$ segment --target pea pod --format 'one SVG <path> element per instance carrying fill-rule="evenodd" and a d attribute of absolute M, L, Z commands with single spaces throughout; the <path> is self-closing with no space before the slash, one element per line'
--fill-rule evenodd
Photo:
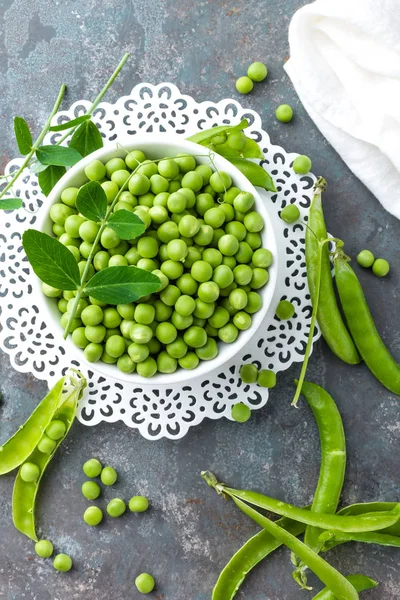
<path fill-rule="evenodd" d="M 338 545 L 348 542 L 359 542 L 394 547 L 400 547 L 400 537 L 395 535 L 390 535 L 385 533 L 375 532 L 353 533 L 345 533 L 323 532 L 320 536 L 320 541 L 323 546 L 324 551 L 329 550 Z"/>
<path fill-rule="evenodd" d="M 380 512 L 391 511 L 395 508 L 397 503 L 393 502 L 371 502 L 369 503 L 358 503 L 350 505 L 341 509 L 337 514 L 346 515 L 358 515 L 367 513 Z M 379 531 L 382 533 L 393 535 L 400 536 L 400 520 L 390 526 Z"/>
<path fill-rule="evenodd" d="M 186 138 L 189 141 L 203 145 L 207 145 L 212 139 L 215 135 L 219 134 L 228 133 L 232 131 L 241 131 L 249 126 L 247 119 L 243 119 L 241 122 L 236 125 L 232 126 L 225 125 L 213 127 L 206 130 L 200 131 L 193 135 Z"/>
<path fill-rule="evenodd" d="M 327 243 L 322 247 L 319 300 L 317 314 L 317 320 L 323 336 L 333 353 L 348 364 L 356 364 L 360 362 L 360 357 L 343 320 L 337 302 L 332 281 L 331 266 Z M 308 224 L 305 238 L 307 275 L 311 298 L 313 306 L 316 300 L 318 279 L 318 250 L 319 242 L 327 238 L 327 233 L 322 206 L 321 196 L 326 187 L 326 182 L 323 178 L 319 178 L 314 187 L 314 196 L 310 207 Z"/>
<path fill-rule="evenodd" d="M 232 600 L 249 572 L 253 568 L 267 556 L 283 544 L 267 531 L 264 529 L 248 540 L 236 553 L 221 572 L 213 590 L 212 600 Z M 305 525 L 285 518 L 282 518 L 275 522 L 281 527 L 296 537 L 305 531 Z"/>
<path fill-rule="evenodd" d="M 236 505 L 246 514 L 299 557 L 315 574 L 327 587 L 338 600 L 358 600 L 359 596 L 356 590 L 350 582 L 338 571 L 312 550 L 294 536 L 266 517 L 262 515 L 238 498 L 232 497 Z"/>
<path fill-rule="evenodd" d="M 317 513 L 297 507 L 253 491 L 247 491 L 230 488 L 222 484 L 217 484 L 216 489 L 222 494 L 226 494 L 232 498 L 236 498 L 255 506 L 294 520 L 300 522 L 322 529 L 347 532 L 360 532 L 375 531 L 389 527 L 398 521 L 400 517 L 400 502 L 392 511 L 358 515 L 354 516 L 348 515 L 344 516 L 332 514 L 325 514 Z"/>
<path fill-rule="evenodd" d="M 400 395 L 400 368 L 386 347 L 377 330 L 366 301 L 362 287 L 345 254 L 340 250 L 335 253 L 334 263 L 336 283 L 341 303 L 346 320 L 358 350 L 369 369 L 380 382 L 393 393 Z"/>
<path fill-rule="evenodd" d="M 366 576 L 357 574 L 358 575 L 352 575 L 346 576 L 346 578 L 356 590 L 358 592 L 360 592 L 377 587 L 378 583 L 374 580 Z M 335 597 L 329 589 L 325 588 L 315 596 L 314 596 L 312 600 L 335 600 Z"/>
<path fill-rule="evenodd" d="M 237 158 L 226 158 L 255 186 L 261 187 L 268 191 L 275 192 L 277 191 L 271 176 L 258 164 L 245 159 Z"/>
<path fill-rule="evenodd" d="M 52 389 L 40 403 L 27 420 L 12 437 L 1 446 L 0 450 L 0 475 L 5 474 L 20 466 L 27 459 L 39 442 L 46 428 L 52 419 L 59 405 L 65 380 L 63 377 Z"/>
<path fill-rule="evenodd" d="M 32 452 L 27 459 L 27 461 L 37 465 L 41 473 L 35 482 L 27 482 L 22 479 L 21 474 L 21 467 L 17 474 L 13 490 L 12 505 L 13 521 L 16 528 L 31 539 L 37 541 L 35 522 L 35 502 L 41 479 L 47 466 L 53 457 L 55 452 L 67 435 L 71 427 L 75 417 L 76 407 L 86 383 L 83 377 L 78 381 L 74 378 L 70 377 L 72 385 L 72 390 L 69 390 L 65 400 L 55 414 L 53 418 L 63 421 L 66 426 L 66 430 L 62 438 L 57 440 L 55 448 L 51 454 L 45 454 L 41 452 L 36 447 Z"/>
<path fill-rule="evenodd" d="M 256 141 L 251 138 L 246 137 L 246 145 L 242 151 L 238 151 L 231 148 L 227 142 L 222 144 L 218 144 L 214 149 L 217 153 L 224 157 L 228 159 L 233 158 L 237 158 L 241 157 L 248 158 L 252 158 L 261 160 L 265 158 L 263 153 L 260 147 Z"/>

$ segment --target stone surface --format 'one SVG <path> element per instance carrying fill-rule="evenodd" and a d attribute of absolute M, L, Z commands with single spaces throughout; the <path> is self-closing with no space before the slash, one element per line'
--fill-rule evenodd
<path fill-rule="evenodd" d="M 132 585 L 136 574 L 147 570 L 157 579 L 157 589 L 150 597 L 159 600 L 208 600 L 219 572 L 236 549 L 258 528 L 204 484 L 198 473 L 209 467 L 223 480 L 240 487 L 257 489 L 302 506 L 310 502 L 318 476 L 319 446 L 315 422 L 302 401 L 299 411 L 289 407 L 297 366 L 280 375 L 268 405 L 243 426 L 225 421 L 205 422 L 180 441 L 148 442 L 122 424 L 102 425 L 90 429 L 76 423 L 68 439 L 48 470 L 38 499 L 37 514 L 41 534 L 53 541 L 57 552 L 71 553 L 75 568 L 68 574 L 55 573 L 49 561 L 35 557 L 32 543 L 13 529 L 11 514 L 12 475 L 2 478 L 0 489 L 0 597 L 10 600 L 32 599 L 53 600 L 127 600 L 141 597 Z M 392 273 L 383 281 L 356 266 L 381 333 L 395 353 L 400 341 L 398 310 L 400 225 L 353 176 L 307 117 L 282 67 L 288 56 L 287 29 L 291 16 L 305 0 L 245 0 L 229 1 L 93 0 L 1 0 L 0 5 L 0 168 L 17 153 L 12 133 L 12 116 L 22 114 L 36 132 L 48 113 L 63 79 L 69 87 L 65 105 L 81 98 L 92 99 L 126 50 L 133 56 L 107 97 L 112 101 L 141 81 L 170 81 L 200 100 L 238 97 L 233 84 L 253 60 L 264 60 L 269 66 L 269 78 L 242 102 L 260 113 L 273 141 L 290 150 L 310 155 L 315 175 L 323 174 L 330 183 L 324 206 L 329 230 L 344 239 L 351 256 L 366 246 L 392 263 Z M 310 362 L 308 379 L 324 386 L 334 396 L 342 413 L 347 436 L 349 462 L 342 502 L 400 499 L 398 469 L 400 419 L 399 400 L 379 385 L 364 366 L 350 367 L 337 360 L 320 340 Z M 119 483 L 104 492 L 99 504 L 116 496 L 149 495 L 153 508 L 144 515 L 126 514 L 119 519 L 107 519 L 99 528 L 87 528 L 81 519 L 87 503 L 79 491 L 84 478 L 81 463 L 93 455 L 119 469 Z M 370 599 L 394 600 L 400 597 L 398 549 L 345 544 L 330 553 L 331 562 L 345 573 L 363 572 L 381 582 L 377 589 L 367 593 Z M 0 364 L 0 385 L 4 396 L 0 408 L 2 441 L 19 426 L 46 392 L 44 384 L 14 371 L 3 354 Z M 252 573 L 237 596 L 238 600 L 295 600 L 306 595 L 293 583 L 288 552 L 279 550 Z M 290 103 L 296 112 L 292 124 L 277 123 L 273 114 L 278 103 Z M 316 590 L 321 585 L 313 578 Z"/>

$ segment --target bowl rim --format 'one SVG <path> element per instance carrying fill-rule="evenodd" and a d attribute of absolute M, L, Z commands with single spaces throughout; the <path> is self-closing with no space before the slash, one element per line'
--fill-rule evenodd
<path fill-rule="evenodd" d="M 231 175 L 234 185 L 253 194 L 255 198 L 255 208 L 262 214 L 265 225 L 262 235 L 264 248 L 266 234 L 268 233 L 268 248 L 272 251 L 274 261 L 269 269 L 269 280 L 267 285 L 258 290 L 263 300 L 263 306 L 258 312 L 252 315 L 253 321 L 249 330 L 241 331 L 236 341 L 231 344 L 220 345 L 220 352 L 213 360 L 201 361 L 195 369 L 187 370 L 180 368 L 172 374 L 164 374 L 157 372 L 152 378 L 145 378 L 138 375 L 136 371 L 129 374 L 119 371 L 115 364 L 108 364 L 100 362 L 90 363 L 85 358 L 83 352 L 74 345 L 70 335 L 65 341 L 62 336 L 63 332 L 57 317 L 59 313 L 56 303 L 52 303 L 42 294 L 40 278 L 35 278 L 37 295 L 43 295 L 46 309 L 46 318 L 54 322 L 54 336 L 59 336 L 72 356 L 79 350 L 79 359 L 87 368 L 104 377 L 111 377 L 120 382 L 148 386 L 169 386 L 186 382 L 195 378 L 209 376 L 211 372 L 219 369 L 241 351 L 255 334 L 262 323 L 272 302 L 277 283 L 279 258 L 276 233 L 266 205 L 256 189 L 244 175 L 224 157 L 214 153 L 213 160 L 219 170 L 227 171 Z M 205 162 L 207 155 L 203 146 L 187 140 L 176 134 L 164 133 L 147 133 L 124 137 L 117 141 L 108 144 L 85 157 L 67 171 L 54 187 L 46 199 L 47 207 L 43 209 L 35 225 L 36 229 L 53 235 L 49 215 L 50 207 L 60 199 L 61 192 L 67 187 L 74 185 L 72 181 L 78 179 L 87 180 L 83 169 L 95 159 L 105 162 L 114 156 L 122 156 L 134 149 L 142 149 L 150 159 L 155 154 L 162 156 L 172 156 L 180 152 L 197 155 L 198 163 Z M 180 148 L 171 151 L 170 146 Z M 158 152 L 163 148 L 166 152 Z"/>

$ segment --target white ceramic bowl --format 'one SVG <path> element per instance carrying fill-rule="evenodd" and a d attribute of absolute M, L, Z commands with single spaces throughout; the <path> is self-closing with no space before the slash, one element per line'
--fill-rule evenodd
<path fill-rule="evenodd" d="M 83 351 L 75 347 L 70 338 L 65 342 L 72 356 L 76 356 L 92 370 L 117 380 L 146 385 L 166 384 L 171 385 L 209 374 L 213 369 L 219 369 L 246 345 L 261 323 L 271 303 L 276 285 L 278 268 L 277 243 L 271 220 L 265 205 L 254 187 L 242 173 L 228 161 L 215 153 L 214 162 L 218 170 L 227 172 L 231 175 L 234 185 L 242 190 L 251 192 L 255 198 L 255 208 L 263 217 L 265 224 L 262 234 L 263 246 L 271 251 L 274 257 L 273 265 L 269 269 L 269 282 L 259 291 L 263 300 L 263 306 L 253 317 L 252 327 L 240 333 L 236 341 L 231 344 L 219 343 L 219 355 L 211 361 L 201 361 L 195 370 L 178 369 L 174 374 L 157 374 L 150 379 L 140 377 L 137 373 L 127 374 L 120 372 L 116 366 L 103 363 L 89 363 L 85 360 Z M 115 144 L 110 144 L 86 157 L 68 171 L 55 186 L 46 201 L 49 208 L 53 204 L 60 201 L 61 191 L 70 186 L 82 186 L 87 180 L 83 170 L 94 158 L 105 162 L 114 157 L 126 157 L 126 150 L 141 149 L 148 158 L 157 159 L 167 156 L 173 156 L 182 152 L 195 155 L 198 163 L 208 163 L 206 151 L 204 147 L 168 133 L 156 133 L 158 134 L 138 135 L 120 140 Z M 50 299 L 42 305 L 47 312 L 44 318 L 50 324 L 50 329 L 61 342 L 63 333 L 60 323 L 60 315 L 55 301 Z M 37 229 L 52 235 L 52 223 L 47 211 L 37 223 Z M 41 295 L 40 281 L 38 279 L 36 294 Z"/>

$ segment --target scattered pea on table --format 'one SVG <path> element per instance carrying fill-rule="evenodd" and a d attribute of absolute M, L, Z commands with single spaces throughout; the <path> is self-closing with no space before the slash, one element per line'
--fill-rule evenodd
<path fill-rule="evenodd" d="M 257 381 L 258 385 L 262 387 L 268 388 L 272 388 L 275 387 L 276 383 L 276 375 L 273 371 L 269 370 L 260 370 L 258 374 Z"/>
<path fill-rule="evenodd" d="M 46 540 L 41 540 L 35 543 L 35 551 L 38 556 L 42 558 L 46 558 L 50 557 L 53 553 L 53 545 L 50 541 Z"/>
<path fill-rule="evenodd" d="M 100 476 L 100 478 L 103 484 L 108 486 L 112 486 L 117 480 L 118 475 L 114 468 L 110 466 L 107 466 L 102 469 Z"/>
<path fill-rule="evenodd" d="M 293 304 L 289 301 L 287 300 L 281 300 L 278 305 L 276 311 L 276 315 L 282 320 L 287 320 L 293 317 L 293 316 L 295 312 L 295 308 Z"/>
<path fill-rule="evenodd" d="M 291 106 L 287 104 L 283 104 L 279 106 L 278 106 L 275 114 L 278 121 L 286 123 L 291 121 L 293 117 L 293 110 Z"/>
<path fill-rule="evenodd" d="M 234 405 L 233 404 L 231 411 L 232 418 L 237 422 L 239 423 L 243 423 L 249 420 L 249 419 L 251 415 L 251 411 L 249 407 L 243 403 L 238 403 Z"/>
<path fill-rule="evenodd" d="M 103 517 L 103 513 L 101 509 L 99 507 L 95 506 L 91 506 L 86 509 L 84 513 L 83 518 L 86 524 L 90 526 L 96 526 L 102 521 Z"/>
<path fill-rule="evenodd" d="M 91 481 L 87 481 L 82 484 L 82 488 L 81 488 L 83 496 L 88 499 L 91 500 L 97 499 L 100 496 L 101 490 L 100 486 L 95 482 Z"/>
<path fill-rule="evenodd" d="M 155 586 L 155 581 L 153 577 L 149 574 L 147 573 L 143 573 L 138 576 L 137 576 L 135 580 L 135 584 L 139 592 L 143 594 L 147 594 L 153 591 L 153 590 Z"/>
<path fill-rule="evenodd" d="M 300 155 L 294 160 L 293 165 L 293 170 L 298 174 L 305 174 L 309 173 L 312 167 L 312 163 L 309 157 L 305 155 Z"/>
<path fill-rule="evenodd" d="M 137 512 L 139 513 L 147 511 L 149 507 L 149 502 L 147 498 L 143 496 L 134 496 L 130 499 L 128 507 L 131 512 Z"/>
<path fill-rule="evenodd" d="M 386 276 L 389 272 L 390 268 L 390 266 L 387 260 L 381 258 L 377 258 L 374 262 L 372 266 L 372 270 L 374 274 L 378 277 L 382 277 Z"/>
<path fill-rule="evenodd" d="M 64 554 L 59 554 L 54 558 L 53 565 L 53 566 L 56 570 L 64 572 L 68 572 L 72 567 L 72 560 L 68 555 Z"/>
<path fill-rule="evenodd" d="M 86 476 L 91 478 L 95 478 L 99 476 L 102 470 L 102 465 L 100 461 L 98 459 L 92 458 L 85 462 L 83 466 L 83 470 Z"/>
<path fill-rule="evenodd" d="M 110 501 L 107 506 L 107 511 L 108 515 L 114 518 L 116 518 L 122 515 L 126 510 L 126 505 L 124 501 L 120 498 L 115 498 L 111 500 Z"/>
<path fill-rule="evenodd" d="M 246 383 L 253 383 L 257 381 L 258 371 L 257 367 L 255 365 L 251 364 L 245 364 L 241 366 L 240 371 L 240 376 L 243 382 Z"/>
<path fill-rule="evenodd" d="M 358 255 L 357 256 L 357 261 L 359 265 L 365 268 L 369 268 L 370 267 L 374 264 L 375 258 L 373 253 L 369 250 L 365 249 L 365 250 L 360 251 Z"/>
<path fill-rule="evenodd" d="M 236 82 L 236 88 L 239 93 L 243 94 L 247 94 L 252 91 L 254 85 L 252 79 L 249 79 L 251 78 L 247 76 L 243 76 L 239 78 L 238 78 Z"/>
<path fill-rule="evenodd" d="M 268 70 L 265 64 L 261 62 L 257 61 L 251 64 L 248 68 L 247 74 L 250 79 L 256 82 L 260 82 L 264 80 L 267 76 Z"/>
<path fill-rule="evenodd" d="M 300 217 L 300 211 L 298 207 L 296 205 L 292 204 L 288 204 L 287 206 L 283 208 L 280 214 L 280 218 L 284 221 L 289 224 L 296 222 Z"/>

